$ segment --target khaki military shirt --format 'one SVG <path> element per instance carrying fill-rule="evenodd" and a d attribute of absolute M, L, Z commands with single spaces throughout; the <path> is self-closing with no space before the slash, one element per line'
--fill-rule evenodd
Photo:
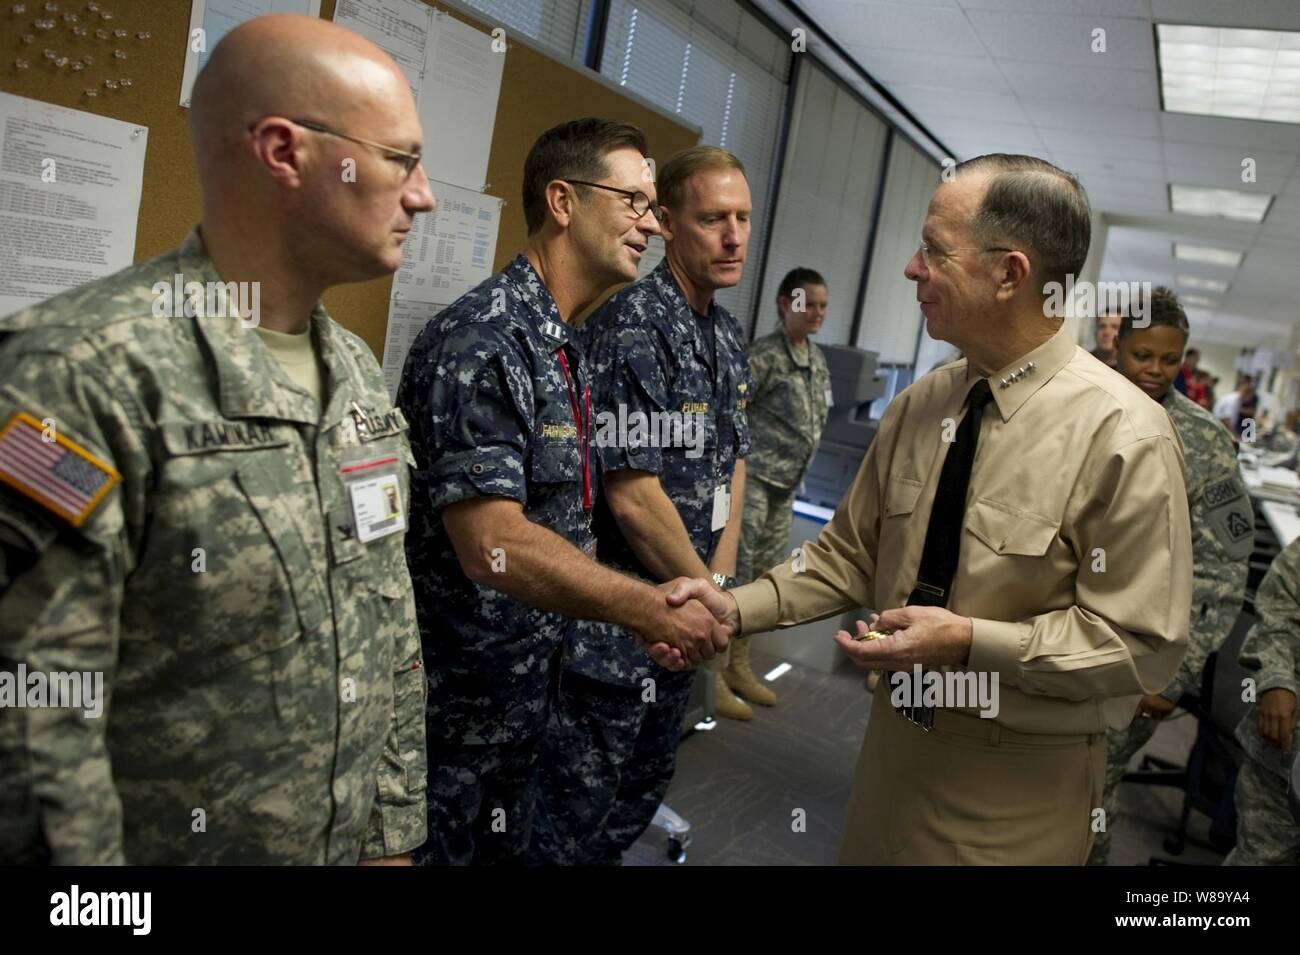
<path fill-rule="evenodd" d="M 1014 732 L 1054 734 L 1096 733 L 1129 724 L 1139 695 L 1160 692 L 1171 680 L 1186 649 L 1191 595 L 1191 545 L 1181 446 L 1167 414 L 1145 394 L 1075 345 L 1064 327 L 1030 354 L 989 376 L 994 403 L 985 408 L 971 479 L 959 563 L 947 608 L 973 620 L 973 640 L 966 669 L 998 674 L 1000 703 L 996 721 Z M 804 568 L 789 561 L 735 592 L 745 633 L 791 626 L 863 607 L 881 610 L 904 606 L 916 578 L 944 455 L 944 436 L 953 434 L 976 374 L 964 359 L 926 374 L 891 403 L 853 484 L 819 539 L 803 548 Z"/>
<path fill-rule="evenodd" d="M 0 320 L 0 427 L 24 412 L 85 452 L 61 485 L 33 473 L 1 484 L 0 669 L 100 673 L 109 700 L 98 718 L 79 707 L 10 708 L 0 712 L 0 766 L 23 766 L 23 776 L 0 779 L 0 812 L 18 813 L 4 829 L 0 856 L 24 855 L 36 843 L 54 863 L 344 863 L 407 851 L 425 840 L 424 678 L 402 532 L 361 542 L 355 518 L 342 469 L 379 461 L 368 473 L 389 475 L 378 497 L 405 510 L 408 499 L 406 423 L 387 398 L 379 366 L 365 344 L 316 308 L 310 323 L 326 376 L 322 406 L 285 375 L 257 335 L 235 318 L 157 317 L 158 285 L 219 280 L 195 230 L 179 249 Z M 75 526 L 19 487 L 42 479 L 51 494 L 72 494 L 72 482 L 101 486 L 108 469 L 121 476 Z"/>

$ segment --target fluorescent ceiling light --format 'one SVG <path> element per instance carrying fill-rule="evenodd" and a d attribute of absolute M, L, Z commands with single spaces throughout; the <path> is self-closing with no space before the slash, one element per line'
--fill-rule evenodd
<path fill-rule="evenodd" d="M 1218 307 L 1220 301 L 1202 295 L 1192 294 L 1186 294 L 1179 297 L 1182 304 L 1195 307 L 1214 308 Z"/>
<path fill-rule="evenodd" d="M 1170 206 L 1174 213 L 1220 218 L 1257 223 L 1262 222 L 1273 199 L 1272 195 L 1248 192 L 1240 190 L 1218 189 L 1170 184 Z"/>
<path fill-rule="evenodd" d="M 1163 107 L 1167 111 L 1281 122 L 1300 123 L 1300 32 L 1175 25 L 1156 24 Z"/>
<path fill-rule="evenodd" d="M 1174 256 L 1178 259 L 1235 268 L 1239 266 L 1243 257 L 1243 253 L 1237 251 L 1215 247 L 1203 246 L 1175 242 L 1174 247 Z"/>
<path fill-rule="evenodd" d="M 1223 293 L 1228 289 L 1228 282 L 1215 279 L 1210 279 L 1192 275 L 1178 274 L 1177 279 L 1179 286 L 1186 288 Z"/>

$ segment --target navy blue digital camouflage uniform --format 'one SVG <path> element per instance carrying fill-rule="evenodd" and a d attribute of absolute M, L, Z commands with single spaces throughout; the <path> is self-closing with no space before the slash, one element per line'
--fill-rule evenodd
<path fill-rule="evenodd" d="M 403 371 L 397 402 L 409 420 L 415 459 L 407 558 L 414 586 L 428 685 L 427 715 L 429 840 L 415 856 L 421 864 L 522 862 L 527 848 L 535 793 L 535 757 L 559 676 L 558 661 L 572 620 L 539 610 L 465 576 L 442 522 L 442 509 L 459 501 L 501 497 L 521 502 L 526 517 L 585 550 L 591 543 L 591 514 L 584 509 L 581 446 L 566 378 L 557 351 L 562 348 L 579 397 L 588 384 L 584 357 L 544 284 L 523 254 L 431 320 L 414 342 Z M 507 570 L 509 553 L 492 556 Z"/>
<path fill-rule="evenodd" d="M 730 484 L 735 461 L 750 451 L 745 406 L 752 384 L 742 330 L 726 309 L 713 304 L 710 319 L 703 319 L 688 305 L 665 260 L 653 272 L 616 294 L 589 319 L 583 333 L 588 349 L 598 460 L 602 474 L 625 469 L 654 472 L 679 513 L 696 552 L 708 564 L 723 532 L 711 530 L 716 487 Z M 552 714 L 539 768 L 540 788 L 530 858 L 536 863 L 615 864 L 649 824 L 669 785 L 694 671 L 679 673 L 660 668 L 625 631 L 612 625 L 584 623 L 570 631 L 559 701 Z M 703 447 L 695 458 L 683 447 L 661 447 L 602 441 L 602 416 L 618 414 L 621 403 L 628 414 L 676 411 L 697 414 L 704 431 Z M 597 498 L 594 523 L 600 560 L 652 581 L 623 536 L 602 494 Z M 705 320 L 714 322 L 714 350 L 701 326 Z"/>

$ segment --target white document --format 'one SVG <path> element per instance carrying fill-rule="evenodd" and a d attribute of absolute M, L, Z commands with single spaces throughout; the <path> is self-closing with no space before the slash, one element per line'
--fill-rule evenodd
<path fill-rule="evenodd" d="M 382 363 L 382 370 L 390 399 L 395 400 L 404 364 L 412 344 L 427 322 L 442 311 L 445 305 L 392 298 L 390 303 Z"/>
<path fill-rule="evenodd" d="M 1271 488 L 1279 488 L 1287 490 L 1295 490 L 1300 489 L 1300 476 L 1290 469 L 1278 467 L 1259 467 L 1258 472 L 1261 483 L 1265 486 Z"/>
<path fill-rule="evenodd" d="M 414 99 L 418 102 L 425 72 L 427 46 L 435 11 L 422 0 L 338 0 L 334 16 L 334 23 L 358 33 L 373 42 L 389 54 L 405 74 Z"/>
<path fill-rule="evenodd" d="M 319 17 L 321 0 L 192 0 L 190 25 L 186 38 L 186 55 L 179 101 L 181 106 L 189 107 L 194 80 L 218 42 L 234 27 L 258 16 L 274 13 L 296 13 Z M 196 30 L 202 30 L 201 50 L 196 50 Z"/>
<path fill-rule="evenodd" d="M 492 36 L 438 12 L 426 51 L 425 82 L 418 101 L 418 110 L 426 145 L 424 165 L 429 178 L 479 191 L 485 188 L 488 163 L 506 53 L 494 51 Z"/>
<path fill-rule="evenodd" d="M 431 188 L 437 200 L 436 212 L 417 215 L 412 229 L 403 245 L 403 260 L 393 280 L 393 296 L 404 299 L 449 304 L 487 278 L 492 272 L 500 218 L 501 199 L 441 182 L 431 182 Z"/>
<path fill-rule="evenodd" d="M 391 470 L 373 478 L 352 483 L 350 489 L 354 518 L 358 539 L 363 543 L 404 530 L 406 526 L 400 492 L 400 480 L 396 470 Z"/>
<path fill-rule="evenodd" d="M 6 315 L 66 290 L 119 271 L 133 262 L 148 129 L 121 121 L 0 92 L 0 315 Z"/>
<path fill-rule="evenodd" d="M 731 501 L 731 496 L 728 485 L 718 485 L 715 490 L 711 527 L 711 531 L 719 531 L 726 527 L 730 517 Z"/>

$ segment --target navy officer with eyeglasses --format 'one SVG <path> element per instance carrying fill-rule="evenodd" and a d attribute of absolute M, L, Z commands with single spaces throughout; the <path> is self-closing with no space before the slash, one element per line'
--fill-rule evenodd
<path fill-rule="evenodd" d="M 536 756 L 560 675 L 559 661 L 568 635 L 581 618 L 611 621 L 673 647 L 683 666 L 710 658 L 727 643 L 709 613 L 697 602 L 673 609 L 653 586 L 597 564 L 591 527 L 595 490 L 592 404 L 585 360 L 570 324 L 612 287 L 633 280 L 650 237 L 659 233 L 643 134 L 629 124 L 596 118 L 571 121 L 541 134 L 525 160 L 523 202 L 528 238 L 520 255 L 431 320 L 412 345 L 398 391 L 398 404 L 411 422 L 416 463 L 412 499 L 412 534 L 406 539 L 429 681 L 429 836 L 416 861 L 431 864 L 522 863 L 532 827 Z"/>

